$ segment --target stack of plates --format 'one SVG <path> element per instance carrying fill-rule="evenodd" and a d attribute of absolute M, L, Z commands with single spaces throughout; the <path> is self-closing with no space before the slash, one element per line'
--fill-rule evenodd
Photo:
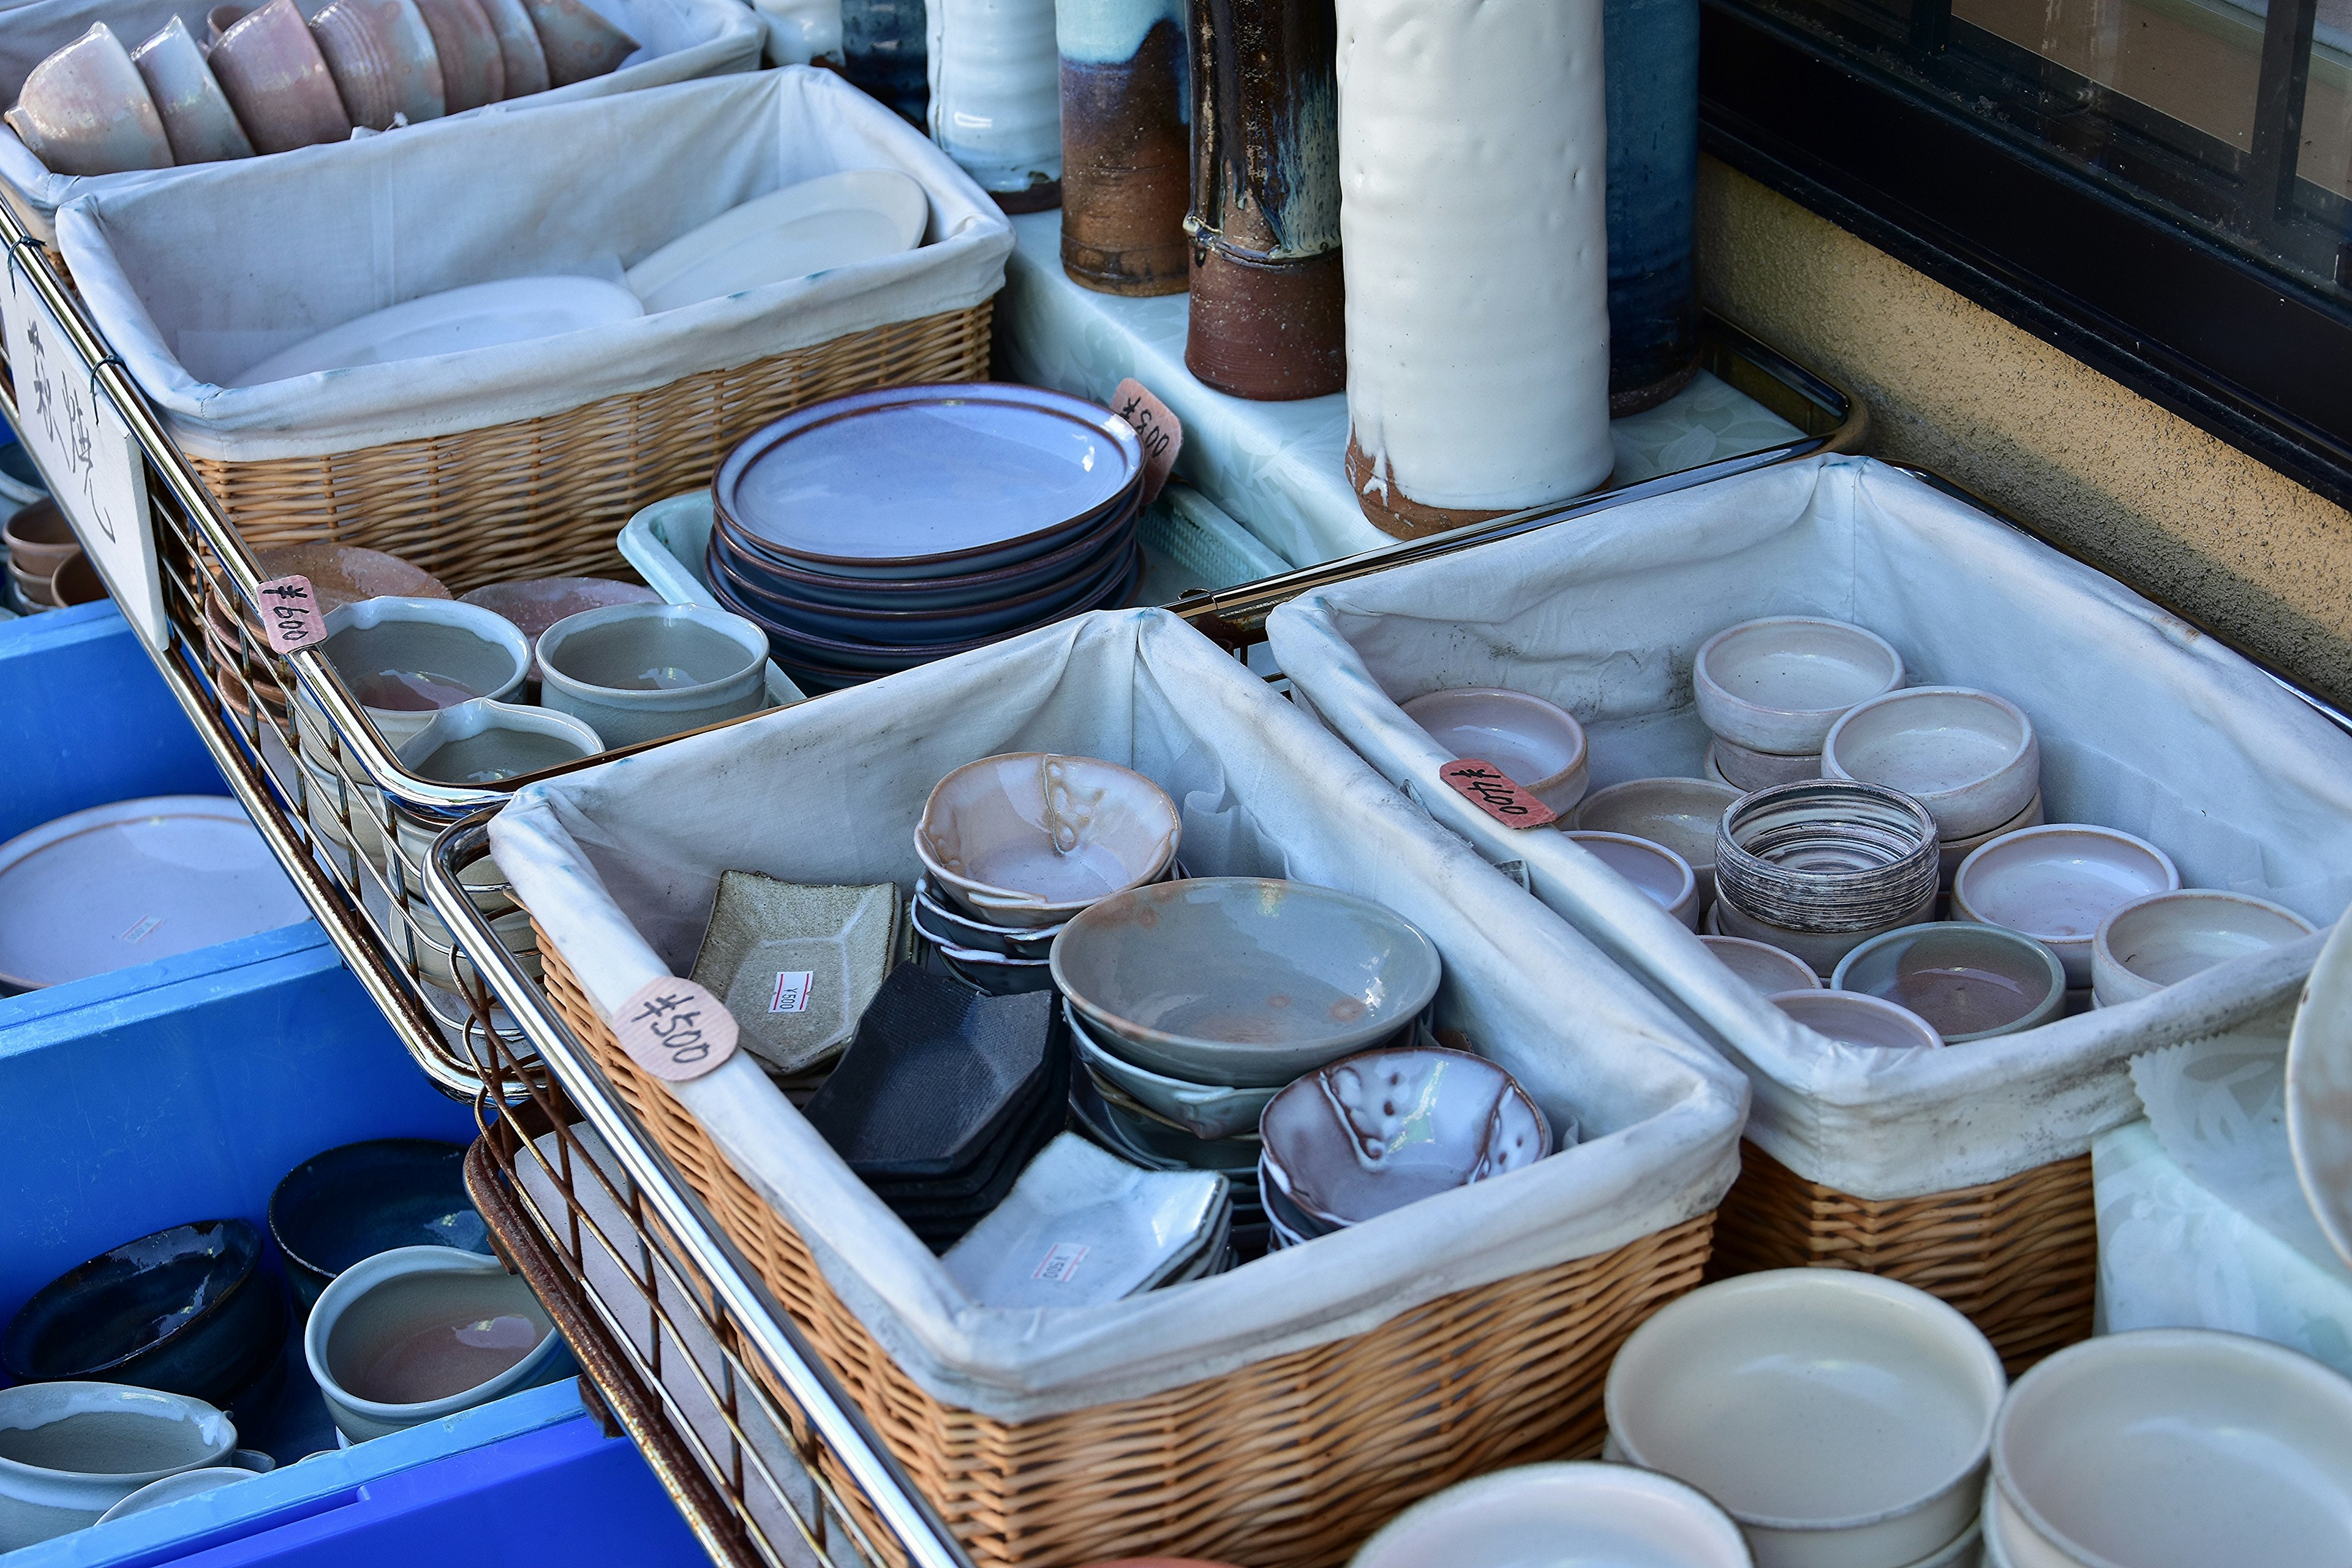
<path fill-rule="evenodd" d="M 1137 534 L 1143 479 L 1142 452 L 1132 429 L 1105 408 L 1048 390 L 990 383 L 880 389 L 822 402 L 764 427 L 731 452 L 714 480 L 715 521 L 706 560 L 709 587 L 722 606 L 766 628 L 776 662 L 804 685 L 847 686 L 1002 639 L 1078 613 L 1123 604 L 1139 584 L 1144 563 Z"/>
<path fill-rule="evenodd" d="M 1099 1303 L 1204 1277 L 1232 1267 L 1233 1209 L 1228 1181 L 1214 1173 L 1171 1173 L 1138 1169 L 1071 1133 L 1055 1139 L 1025 1170 L 1007 1200 L 945 1255 L 946 1270 L 984 1306 L 1012 1308 L 1075 1307 Z"/>
<path fill-rule="evenodd" d="M 808 1120 L 857 1175 L 929 1247 L 944 1251 L 1004 1200 L 1031 1160 L 1066 1123 L 1064 1098 L 1067 1049 L 1047 995 L 985 996 L 910 963 L 894 968 L 864 1014 L 839 1065 L 804 1110 Z"/>

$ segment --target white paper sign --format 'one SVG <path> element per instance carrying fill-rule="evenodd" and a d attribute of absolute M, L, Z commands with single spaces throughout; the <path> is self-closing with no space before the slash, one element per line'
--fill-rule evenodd
<path fill-rule="evenodd" d="M 142 461 L 131 430 L 29 280 L 22 259 L 9 258 L 6 289 L 0 291 L 0 313 L 17 402 L 17 431 L 88 554 L 97 565 L 118 605 L 150 647 L 161 653 L 168 643 Z"/>

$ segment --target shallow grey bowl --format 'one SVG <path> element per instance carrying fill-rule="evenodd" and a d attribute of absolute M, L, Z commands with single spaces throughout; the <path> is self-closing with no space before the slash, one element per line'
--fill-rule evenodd
<path fill-rule="evenodd" d="M 543 705 L 583 720 L 613 748 L 655 740 L 759 711 L 766 705 L 765 668 L 769 653 L 766 633 L 743 617 L 697 605 L 639 603 L 611 605 L 567 616 L 544 631 L 536 647 Z"/>

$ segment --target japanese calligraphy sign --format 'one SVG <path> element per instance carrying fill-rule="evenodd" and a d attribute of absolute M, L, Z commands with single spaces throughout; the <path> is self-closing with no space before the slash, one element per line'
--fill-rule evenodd
<path fill-rule="evenodd" d="M 687 1082 L 716 1069 L 735 1053 L 739 1027 L 723 1003 L 705 988 L 690 981 L 662 976 L 642 987 L 626 1001 L 614 1017 L 614 1029 L 621 1047 L 642 1069 L 667 1082 Z"/>
<path fill-rule="evenodd" d="M 145 484 L 144 465 L 130 428 L 32 284 L 21 259 L 9 258 L 5 288 L 0 288 L 0 317 L 17 400 L 18 433 L 87 553 L 92 558 L 122 613 L 149 646 L 160 653 L 168 642 Z"/>
<path fill-rule="evenodd" d="M 1441 779 L 1497 821 L 1511 828 L 1527 828 L 1554 824 L 1558 815 L 1492 764 L 1477 759 L 1462 759 L 1448 763 L 1439 771 Z"/>

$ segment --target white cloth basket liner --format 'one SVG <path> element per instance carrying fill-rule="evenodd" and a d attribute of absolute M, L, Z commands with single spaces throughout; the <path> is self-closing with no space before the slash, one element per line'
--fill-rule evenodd
<path fill-rule="evenodd" d="M 133 187 L 79 198 L 59 215 L 60 243 L 79 289 L 110 342 L 192 455 L 236 461 L 310 457 L 536 418 L 874 328 L 975 306 L 1000 289 L 1011 230 L 992 202 L 922 135 L 833 73 L 794 66 L 518 113 L 437 121 L 394 135 L 194 169 Z M 214 384 L 317 331 L 423 294 L 509 277 L 553 273 L 608 278 L 741 202 L 838 169 L 897 167 L 924 184 L 931 205 L 926 243 L 916 249 L 617 323 L 522 342 L 230 389 Z"/>
<path fill-rule="evenodd" d="M 1491 859 L 1523 862 L 1537 897 L 1679 1007 L 1749 1073 L 1756 1097 L 1748 1136 L 1800 1175 L 1867 1199 L 1896 1200 L 1996 1181 L 2088 1150 L 2094 1137 L 2140 1114 L 2126 1066 L 2135 1053 L 2222 1031 L 2292 998 L 2318 954 L 2320 937 L 2232 962 L 2136 1003 L 1944 1050 L 1881 1051 L 1836 1044 L 1796 1025 L 1732 976 L 1680 923 L 1557 831 L 1504 829 L 1437 780 L 1447 755 L 1397 704 L 1439 687 L 1500 686 L 1550 699 L 1588 726 L 1592 789 L 1640 776 L 1699 775 L 1708 737 L 1692 705 L 1691 669 L 1698 645 L 1721 627 L 1767 615 L 1804 614 L 1860 623 L 1895 644 L 1914 684 L 1963 684 L 2003 695 L 2026 710 L 2041 738 L 2048 820 L 2102 824 L 2146 837 L 2175 858 L 2186 885 L 2249 891 L 2332 922 L 2352 890 L 2352 740 L 2239 655 L 2106 577 L 1906 473 L 1863 458 L 1811 459 L 1564 521 L 1525 535 L 1319 590 L 1277 609 L 1267 625 L 1276 661 L 1319 718 Z"/>
<path fill-rule="evenodd" d="M 1667 1009 L 1397 794 L 1243 667 L 1165 611 L 1098 613 L 779 713 L 521 790 L 491 826 L 495 857 L 598 1007 L 609 1015 L 646 981 L 690 967 L 722 870 L 742 868 L 806 883 L 912 882 L 912 832 L 934 781 L 955 765 L 992 753 L 1038 749 L 1095 755 L 1137 768 L 1166 786 L 1183 809 L 1182 855 L 1196 875 L 1282 875 L 1370 897 L 1418 924 L 1444 955 L 1437 1016 L 1511 1070 L 1549 1113 L 1574 1115 L 1586 1141 L 1529 1168 L 1452 1192 L 1210 1279 L 1087 1309 L 1021 1310 L 979 1307 L 828 1147 L 746 1054 L 695 1082 L 668 1086 L 746 1179 L 803 1237 L 830 1285 L 919 1385 L 943 1402 L 1012 1421 L 1188 1384 L 1263 1358 L 1352 1335 L 1444 1294 L 1609 1250 L 1711 1210 L 1733 1177 L 1747 1087 Z"/>
<path fill-rule="evenodd" d="M 465 112 L 468 117 L 567 102 L 758 68 L 767 31 L 761 19 L 736 0 L 583 0 L 637 40 L 641 47 L 613 73 Z M 200 44 L 205 38 L 207 5 L 201 0 L 37 0 L 8 8 L 0 33 L 0 102 L 14 103 L 28 73 L 45 58 L 103 20 L 128 49 L 136 47 L 177 15 Z M 85 193 L 114 191 L 152 180 L 167 171 L 142 171 L 99 176 L 70 176 L 50 173 L 11 130 L 0 125 L 0 193 L 37 238 L 54 244 L 56 209 Z M 323 8 L 327 0 L 297 0 L 306 17 Z"/>

